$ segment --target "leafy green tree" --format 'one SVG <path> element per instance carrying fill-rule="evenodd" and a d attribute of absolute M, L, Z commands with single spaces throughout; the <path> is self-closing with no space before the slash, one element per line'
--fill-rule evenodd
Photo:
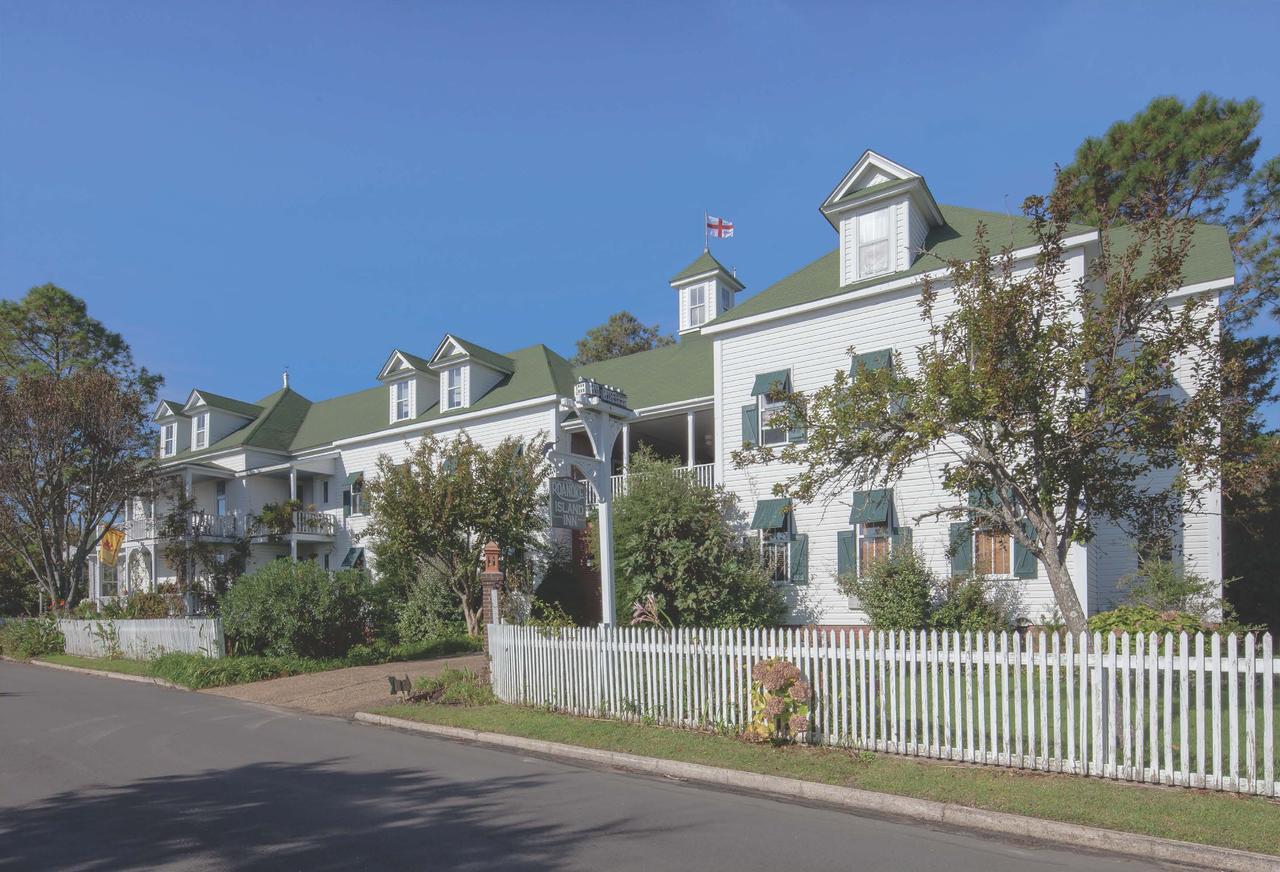
<path fill-rule="evenodd" d="M 83 302 L 50 284 L 32 289 L 22 300 L 0 302 L 0 538 L 10 543 L 54 607 L 72 607 L 83 588 L 75 583 L 85 577 L 87 560 L 107 530 L 117 522 L 126 499 L 149 491 L 154 468 L 149 412 L 160 379 L 135 365 L 125 340 L 88 315 Z"/>
<path fill-rule="evenodd" d="M 532 449 L 541 441 L 537 436 L 529 443 L 510 438 L 489 452 L 464 435 L 448 443 L 432 435 L 421 439 L 404 462 L 396 462 L 386 455 L 379 456 L 376 476 L 364 486 L 370 505 L 371 522 L 362 535 L 372 540 L 376 563 L 380 568 L 384 560 L 403 574 L 411 565 L 420 585 L 438 581 L 446 586 L 461 609 L 469 635 L 476 636 L 481 632 L 481 590 L 479 575 L 482 547 L 490 540 L 500 544 L 503 569 L 521 570 L 538 550 L 547 524 L 544 485 L 548 472 L 540 451 Z"/>
<path fill-rule="evenodd" d="M 625 310 L 614 314 L 603 324 L 589 329 L 583 339 L 577 342 L 573 363 L 580 365 L 614 358 L 674 344 L 675 338 L 662 334 L 658 325 L 647 326 L 643 324 L 631 313 Z"/>
<path fill-rule="evenodd" d="M 0 616 L 12 616 L 33 614 L 38 610 L 40 597 L 39 589 L 28 567 L 16 554 L 0 546 Z"/>
<path fill-rule="evenodd" d="M 644 451 L 632 456 L 627 493 L 614 499 L 614 550 L 617 591 L 617 621 L 623 624 L 630 623 L 635 605 L 653 595 L 661 611 L 676 625 L 705 626 L 768 626 L 778 623 L 787 612 L 783 591 L 771 583 L 756 550 L 743 542 L 735 525 L 736 499 L 722 488 L 708 488 Z"/>
<path fill-rule="evenodd" d="M 1127 223 L 1155 213 L 1218 224 L 1226 227 L 1238 268 L 1236 286 L 1222 297 L 1222 377 L 1223 381 L 1222 442 L 1226 574 L 1244 578 L 1231 592 L 1258 620 L 1277 621 L 1275 612 L 1266 610 L 1267 590 L 1273 599 L 1277 564 L 1264 530 L 1274 526 L 1275 493 L 1280 473 L 1280 454 L 1260 412 L 1268 403 L 1275 403 L 1280 342 L 1262 329 L 1262 316 L 1280 314 L 1280 156 L 1260 158 L 1256 128 L 1262 113 L 1257 100 L 1229 101 L 1204 93 L 1187 105 L 1174 97 L 1159 97 L 1130 119 L 1114 123 L 1103 136 L 1086 139 L 1062 173 L 1063 187 L 1069 191 L 1071 218 L 1091 223 Z"/>
<path fill-rule="evenodd" d="M 183 593 L 200 587 L 199 581 L 207 581 L 206 595 L 217 596 L 226 591 L 232 581 L 244 573 L 250 552 L 249 535 L 242 535 L 229 542 L 221 539 L 212 539 L 198 522 L 197 504 L 194 498 L 181 492 L 181 484 L 176 484 L 177 492 L 171 495 L 171 510 L 160 519 L 157 538 L 162 542 L 161 552 L 166 561 L 174 570 L 178 591 Z"/>
<path fill-rule="evenodd" d="M 1168 295 L 1182 287 L 1182 269 L 1195 227 L 1192 222 L 1158 213 L 1131 223 L 1122 236 L 1103 226 L 1101 250 L 1081 281 L 1069 281 L 1062 253 L 1071 197 L 1060 187 L 1050 198 L 1030 197 L 1024 206 L 1039 244 L 1030 269 L 1022 269 L 1010 250 L 993 251 L 983 227 L 978 230 L 977 256 L 971 261 L 947 260 L 945 282 L 925 281 L 918 304 L 930 338 L 915 350 L 916 366 L 906 370 L 899 353 L 890 367 L 837 373 L 833 382 L 808 397 L 794 395 L 787 400 L 788 426 L 807 426 L 808 441 L 775 450 L 745 447 L 734 455 L 740 465 L 780 458 L 802 468 L 775 488 L 806 502 L 850 488 L 896 481 L 909 466 L 931 456 L 940 464 L 943 489 L 950 495 L 917 516 L 973 521 L 1013 537 L 1040 561 L 1069 630 L 1081 633 L 1087 624 L 1066 563 L 1070 544 L 1090 541 L 1100 521 L 1113 522 L 1147 542 L 1167 536 L 1180 513 L 1197 509 L 1218 475 L 1221 390 L 1217 308 L 1213 300 L 1194 295 L 1178 306 L 1168 305 Z M 1169 488 L 1148 489 L 1145 479 L 1177 469 Z M 1174 363 L 1184 364 L 1185 381 L 1175 384 Z"/>

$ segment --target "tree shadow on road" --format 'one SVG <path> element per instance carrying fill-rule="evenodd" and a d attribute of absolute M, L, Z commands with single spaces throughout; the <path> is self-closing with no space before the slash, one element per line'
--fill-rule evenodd
<path fill-rule="evenodd" d="M 338 760 L 302 764 L 262 763 L 189 775 L 142 779 L 125 785 L 62 793 L 39 803 L 0 812 L 0 870 L 127 870 L 182 863 L 197 867 L 320 869 L 384 868 L 489 869 L 496 866 L 549 870 L 560 866 L 575 842 L 636 831 L 621 819 L 576 828 L 540 820 L 536 804 L 521 801 L 520 793 L 546 786 L 544 776 L 490 778 L 462 783 L 407 769 L 357 773 L 341 771 Z"/>

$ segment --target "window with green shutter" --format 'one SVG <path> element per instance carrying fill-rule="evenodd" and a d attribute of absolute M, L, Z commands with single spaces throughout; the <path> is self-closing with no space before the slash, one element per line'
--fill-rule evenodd
<path fill-rule="evenodd" d="M 1013 571 L 1015 576 L 1019 578 L 1035 578 L 1037 574 L 1037 560 L 1033 553 L 1015 538 L 1013 546 Z M 1029 521 L 1024 518 L 1021 522 L 1022 532 L 1034 541 L 1034 531 Z"/>
<path fill-rule="evenodd" d="M 750 405 L 742 407 L 742 442 L 744 446 L 756 446 L 759 442 L 759 407 L 756 402 Z"/>
<path fill-rule="evenodd" d="M 951 559 L 951 571 L 953 575 L 965 575 L 973 570 L 973 550 L 972 525 L 968 523 L 952 523 L 949 528 L 950 541 L 949 548 Z"/>
<path fill-rule="evenodd" d="M 808 584 L 808 534 L 796 534 L 790 543 L 790 562 L 789 581 L 794 584 Z"/>

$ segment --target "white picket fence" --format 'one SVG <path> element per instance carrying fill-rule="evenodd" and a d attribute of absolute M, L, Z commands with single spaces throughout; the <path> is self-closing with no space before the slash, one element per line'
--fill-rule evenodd
<path fill-rule="evenodd" d="M 826 632 L 795 628 L 766 629 L 539 628 L 497 624 L 488 626 L 492 687 L 501 700 L 575 713 L 698 728 L 741 729 L 750 718 L 751 666 L 759 660 L 778 656 L 796 663 L 815 688 L 808 741 L 902 754 L 1126 780 L 1280 796 L 1275 769 L 1276 676 L 1280 673 L 1270 634 L 1187 636 L 1068 634 Z"/>
<path fill-rule="evenodd" d="M 220 620 L 216 618 L 168 618 L 164 619 L 106 620 L 59 620 L 58 625 L 66 640 L 66 653 L 96 657 L 110 656 L 112 633 L 120 652 L 125 658 L 144 659 L 158 653 L 173 652 L 199 653 L 216 658 L 224 655 L 224 638 Z"/>

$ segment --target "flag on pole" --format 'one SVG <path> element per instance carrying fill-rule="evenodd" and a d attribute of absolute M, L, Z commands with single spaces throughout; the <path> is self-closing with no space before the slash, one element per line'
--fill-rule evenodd
<path fill-rule="evenodd" d="M 706 216 L 706 227 L 708 234 L 717 238 L 730 238 L 734 236 L 734 224 L 730 221 L 712 216 Z"/>
<path fill-rule="evenodd" d="M 125 533 L 121 530 L 113 527 L 107 530 L 100 541 L 99 552 L 99 559 L 102 564 L 108 566 L 115 566 Z"/>

